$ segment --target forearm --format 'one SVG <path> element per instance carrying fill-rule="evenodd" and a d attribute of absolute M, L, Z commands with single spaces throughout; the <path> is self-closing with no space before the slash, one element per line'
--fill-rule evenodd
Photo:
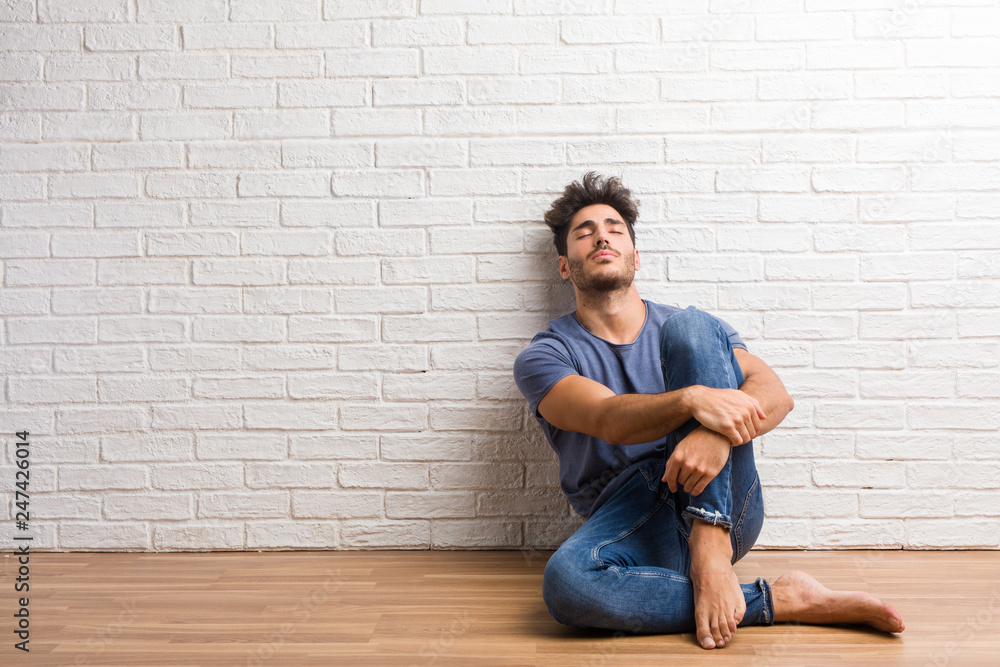
<path fill-rule="evenodd" d="M 773 371 L 764 370 L 747 377 L 739 389 L 753 398 L 757 400 L 766 415 L 766 419 L 761 420 L 759 429 L 756 435 L 760 436 L 776 428 L 785 418 L 794 407 L 794 403 L 780 379 Z"/>
<path fill-rule="evenodd" d="M 623 394 L 607 398 L 603 401 L 598 419 L 603 439 L 611 444 L 637 444 L 655 441 L 664 437 L 684 424 L 693 416 L 686 387 L 678 390 L 657 394 Z"/>

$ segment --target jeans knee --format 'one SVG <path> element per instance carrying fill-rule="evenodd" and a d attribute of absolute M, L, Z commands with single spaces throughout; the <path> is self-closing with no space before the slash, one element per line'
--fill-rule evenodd
<path fill-rule="evenodd" d="M 716 341 L 719 337 L 720 325 L 714 317 L 704 311 L 691 307 L 669 317 L 660 329 L 660 345 L 661 357 L 665 357 L 668 353 L 675 354 L 688 350 L 698 350 L 708 341 Z"/>
<path fill-rule="evenodd" d="M 581 621 L 581 593 L 587 579 L 580 557 L 569 550 L 559 549 L 550 558 L 544 570 L 542 592 L 544 602 L 551 616 L 560 623 L 580 627 L 586 627 Z"/>

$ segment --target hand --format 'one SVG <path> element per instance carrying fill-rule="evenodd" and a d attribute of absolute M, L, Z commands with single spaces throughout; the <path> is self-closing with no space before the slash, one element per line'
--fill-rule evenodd
<path fill-rule="evenodd" d="M 692 416 L 703 426 L 728 438 L 733 445 L 745 444 L 754 438 L 760 430 L 760 421 L 765 420 L 766 416 L 757 400 L 746 393 L 736 389 L 724 389 L 712 388 L 700 385 L 694 385 L 688 388 L 692 393 Z"/>
<path fill-rule="evenodd" d="M 667 462 L 663 482 L 667 483 L 671 491 L 676 493 L 679 486 L 683 486 L 685 492 L 692 496 L 698 496 L 725 465 L 730 455 L 731 445 L 725 437 L 703 426 L 699 426 L 677 444 Z"/>

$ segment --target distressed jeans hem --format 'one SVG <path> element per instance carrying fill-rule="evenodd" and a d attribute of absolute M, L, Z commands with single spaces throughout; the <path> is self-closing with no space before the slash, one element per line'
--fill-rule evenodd
<path fill-rule="evenodd" d="M 732 529 L 732 522 L 728 516 L 717 510 L 711 511 L 691 505 L 685 508 L 681 514 L 690 521 L 696 519 L 714 525 L 720 525 L 724 526 L 728 529 Z"/>

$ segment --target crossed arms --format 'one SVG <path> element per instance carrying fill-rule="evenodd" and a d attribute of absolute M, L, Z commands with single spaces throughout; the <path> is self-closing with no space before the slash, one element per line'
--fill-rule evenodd
<path fill-rule="evenodd" d="M 658 394 L 616 394 L 608 387 L 579 375 L 570 375 L 558 381 L 538 404 L 538 412 L 552 425 L 563 430 L 581 432 L 615 445 L 650 442 L 664 437 L 694 417 L 701 425 L 679 443 L 668 461 L 663 481 L 675 492 L 680 485 L 691 495 L 698 495 L 722 468 L 728 458 L 730 446 L 742 445 L 776 427 L 795 406 L 780 379 L 766 363 L 742 348 L 733 348 L 745 379 L 740 389 L 719 389 L 696 385 Z"/>

